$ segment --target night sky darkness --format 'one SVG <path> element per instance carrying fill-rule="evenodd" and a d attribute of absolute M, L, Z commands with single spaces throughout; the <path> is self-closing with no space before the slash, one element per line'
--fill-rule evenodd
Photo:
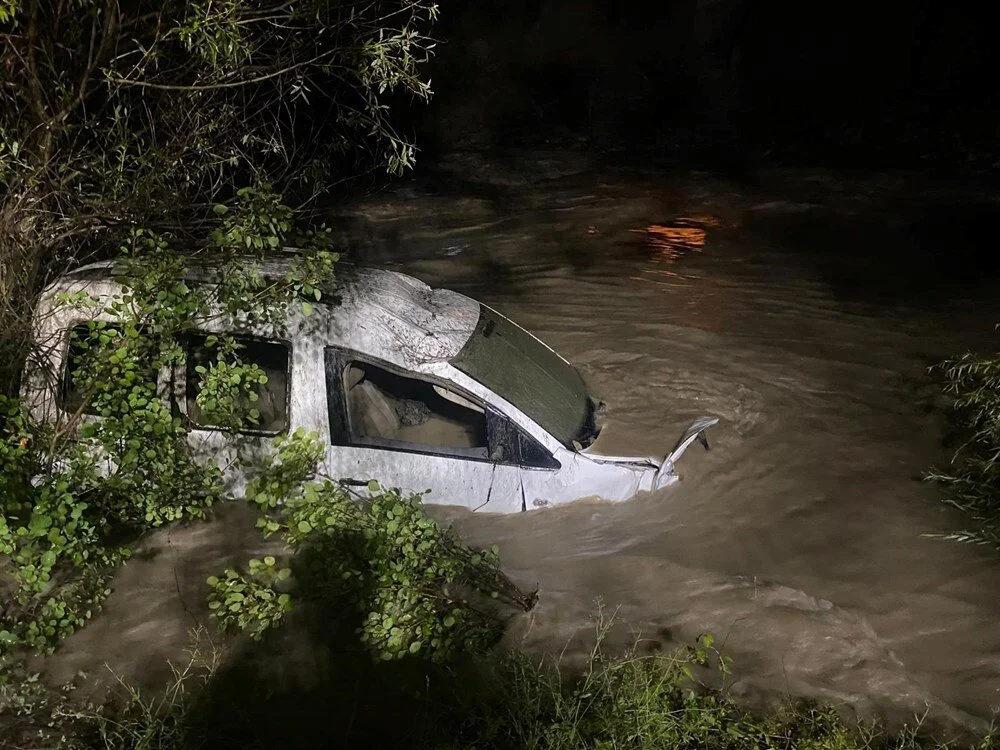
<path fill-rule="evenodd" d="M 430 69 L 437 97 L 427 110 L 415 112 L 417 134 L 426 154 L 463 147 L 485 149 L 524 145 L 577 143 L 601 151 L 651 149 L 666 156 L 715 162 L 737 168 L 757 159 L 859 166 L 929 166 L 936 170 L 985 172 L 997 167 L 1000 103 L 996 83 L 1000 53 L 989 3 L 878 0 L 831 3 L 731 0 L 632 0 L 450 0 L 442 4 L 442 17 L 436 33 L 442 43 Z"/>

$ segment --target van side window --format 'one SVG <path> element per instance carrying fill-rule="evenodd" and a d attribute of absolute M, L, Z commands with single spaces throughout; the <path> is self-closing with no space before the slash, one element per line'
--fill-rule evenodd
<path fill-rule="evenodd" d="M 450 390 L 427 381 L 400 375 L 366 362 L 350 360 L 343 369 L 341 377 L 347 421 L 347 436 L 351 444 L 483 459 L 487 459 L 486 415 L 483 407 Z"/>
<path fill-rule="evenodd" d="M 290 348 L 287 343 L 263 340 L 252 336 L 232 335 L 238 347 L 236 354 L 242 362 L 259 366 L 266 377 L 266 382 L 257 385 L 246 402 L 237 405 L 237 411 L 248 415 L 236 430 L 230 425 L 216 425 L 204 413 L 197 400 L 202 387 L 202 378 L 217 358 L 218 352 L 213 338 L 206 334 L 189 334 L 186 348 L 185 401 L 187 416 L 195 426 L 207 429 L 216 429 L 247 434 L 277 434 L 289 429 Z"/>
<path fill-rule="evenodd" d="M 492 410 L 488 415 L 488 429 L 490 460 L 496 463 L 517 466 L 524 468 L 558 469 L 561 465 L 549 451 L 505 416 Z"/>
<path fill-rule="evenodd" d="M 525 467 L 548 469 L 559 469 L 561 465 L 552 454 L 533 438 L 519 431 L 518 440 L 519 453 L 518 464 Z"/>
<path fill-rule="evenodd" d="M 326 373 L 331 441 L 333 445 L 350 445 L 454 457 L 529 468 L 557 469 L 561 465 L 545 448 L 501 414 L 454 390 L 420 378 L 401 374 L 388 368 L 355 358 L 354 354 L 329 346 L 326 350 Z"/>
<path fill-rule="evenodd" d="M 62 410 L 71 414 L 78 413 L 99 416 L 100 412 L 92 403 L 96 389 L 91 385 L 84 382 L 83 371 L 94 364 L 94 356 L 102 357 L 116 348 L 116 342 L 122 334 L 120 326 L 100 321 L 77 325 L 69 329 L 69 341 L 67 355 L 65 359 L 59 392 L 59 403 Z M 148 382 L 155 383 L 156 378 L 155 374 L 150 374 Z"/>

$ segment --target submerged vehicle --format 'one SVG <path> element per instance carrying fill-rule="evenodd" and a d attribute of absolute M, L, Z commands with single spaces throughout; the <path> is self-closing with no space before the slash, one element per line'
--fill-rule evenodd
<path fill-rule="evenodd" d="M 197 452 L 226 466 L 237 442 L 266 449 L 270 438 L 302 427 L 326 439 L 325 474 L 349 484 L 364 485 L 372 478 L 405 491 L 427 492 L 423 502 L 464 506 L 484 512 L 505 513 L 525 511 L 594 496 L 617 502 L 676 482 L 675 462 L 696 439 L 708 448 L 705 431 L 719 420 L 714 417 L 697 418 L 663 458 L 602 456 L 590 450 L 599 430 L 601 406 L 589 393 L 578 371 L 540 340 L 493 309 L 457 292 L 432 287 L 400 272 L 340 265 L 337 283 L 308 316 L 293 308 L 281 327 L 245 326 L 230 331 L 219 321 L 188 337 L 186 364 L 158 375 L 164 396 L 191 427 L 190 439 Z M 25 396 L 37 418 L 65 420 L 81 402 L 73 387 L 71 333 L 97 316 L 91 310 L 58 306 L 59 293 L 85 293 L 108 300 L 122 293 L 111 264 L 91 264 L 61 278 L 46 290 L 39 304 L 34 334 L 42 357 L 25 377 Z M 197 407 L 199 361 L 203 361 L 207 336 L 229 332 L 242 347 L 240 357 L 261 367 L 268 377 L 258 392 L 259 420 L 243 429 L 230 431 L 206 422 Z M 290 261 L 278 259 L 264 265 L 264 274 L 281 275 Z"/>

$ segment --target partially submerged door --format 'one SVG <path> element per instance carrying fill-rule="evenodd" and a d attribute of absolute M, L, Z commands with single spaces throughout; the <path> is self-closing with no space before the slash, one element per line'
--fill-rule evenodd
<path fill-rule="evenodd" d="M 500 426 L 505 421 L 472 396 L 376 359 L 331 346 L 326 351 L 325 360 L 331 444 L 327 454 L 327 470 L 332 478 L 361 485 L 374 478 L 382 484 L 410 492 L 427 492 L 425 502 L 460 505 L 474 509 L 493 509 L 494 499 L 513 497 L 517 491 L 517 467 L 505 464 L 498 455 Z"/>

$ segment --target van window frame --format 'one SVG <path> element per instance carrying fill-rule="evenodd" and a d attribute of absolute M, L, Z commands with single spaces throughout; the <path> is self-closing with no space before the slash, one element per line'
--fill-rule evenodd
<path fill-rule="evenodd" d="M 254 437 L 273 437 L 286 434 L 290 431 L 292 422 L 291 401 L 294 345 L 291 339 L 269 337 L 251 333 L 228 331 L 209 331 L 201 329 L 184 332 L 181 344 L 185 352 L 184 364 L 171 367 L 171 400 L 175 408 L 183 417 L 188 428 L 193 431 L 216 432 Z M 199 425 L 189 416 L 187 408 L 187 382 L 188 356 L 190 349 L 190 340 L 192 336 L 232 336 L 239 344 L 240 339 L 283 346 L 287 353 L 285 373 L 286 382 L 284 403 L 285 415 L 285 423 L 281 430 L 238 429 L 222 426 Z"/>
<path fill-rule="evenodd" d="M 89 329 L 89 324 L 103 322 L 107 328 L 122 328 L 122 323 L 104 318 L 76 318 L 62 327 L 61 360 L 58 371 L 58 377 L 55 383 L 55 405 L 62 414 L 71 417 L 78 415 L 84 421 L 105 418 L 101 413 L 87 409 L 69 409 L 68 399 L 71 391 L 70 367 L 72 363 L 73 335 L 77 329 Z M 155 383 L 157 396 L 162 399 L 165 397 L 165 389 L 168 391 L 173 368 L 163 367 L 155 373 Z M 80 407 L 85 403 L 81 397 Z"/>
<path fill-rule="evenodd" d="M 329 444 L 336 447 L 353 447 L 454 459 L 537 470 L 555 470 L 561 468 L 560 462 L 540 443 L 493 406 L 449 380 L 424 373 L 415 373 L 385 360 L 345 347 L 331 345 L 324 347 L 324 375 L 328 414 Z M 437 450 L 430 446 L 402 441 L 357 438 L 350 426 L 345 381 L 347 370 L 355 362 L 370 365 L 400 377 L 443 387 L 466 399 L 483 409 L 486 422 L 486 456 L 466 454 L 462 450 L 480 450 L 443 447 Z M 526 465 L 522 462 L 520 445 L 507 447 L 515 451 L 514 459 L 504 460 L 493 458 L 496 448 L 493 439 L 500 422 L 507 424 L 509 433 L 535 444 L 548 459 L 543 465 L 533 464 Z"/>

